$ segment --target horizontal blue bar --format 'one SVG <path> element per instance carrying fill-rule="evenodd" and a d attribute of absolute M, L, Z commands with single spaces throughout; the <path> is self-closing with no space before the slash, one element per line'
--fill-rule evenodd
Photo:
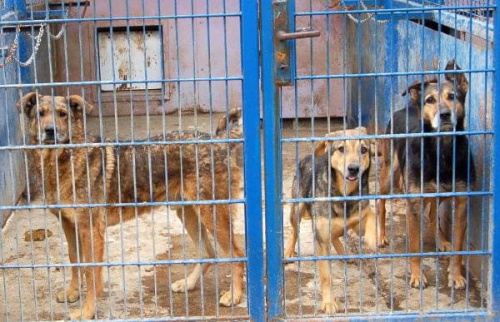
<path fill-rule="evenodd" d="M 230 314 L 228 315 L 206 316 L 198 316 L 194 315 L 186 316 L 179 316 L 173 315 L 172 311 L 170 316 L 163 316 L 160 318 L 147 318 L 141 317 L 140 321 L 152 322 L 173 321 L 219 321 L 217 320 L 226 321 L 249 321 L 250 317 L 247 315 L 234 315 Z M 136 322 L 138 320 L 137 318 L 125 319 L 114 319 L 113 317 L 113 321 L 118 322 L 132 321 Z M 108 319 L 104 320 L 91 320 L 94 321 L 100 321 L 107 322 L 110 320 Z"/>
<path fill-rule="evenodd" d="M 317 256 L 303 257 L 297 257 L 283 258 L 283 263 L 300 262 L 316 261 L 325 260 L 342 260 L 342 261 L 354 259 L 360 260 L 373 259 L 385 259 L 421 257 L 436 257 L 436 258 L 456 255 L 467 256 L 488 256 L 492 255 L 492 251 L 486 251 L 477 250 L 473 251 L 439 252 L 417 253 L 396 253 L 382 254 L 383 253 L 376 254 L 364 254 L 342 255 Z"/>
<path fill-rule="evenodd" d="M 396 20 L 423 19 L 428 19 L 434 16 L 432 12 L 398 12 L 396 13 L 390 13 L 392 14 L 384 13 L 378 13 L 373 17 L 376 18 L 374 19 L 387 21 L 388 20 Z"/>
<path fill-rule="evenodd" d="M 244 79 L 240 76 L 233 77 L 211 77 L 193 78 L 171 79 L 128 80 L 100 81 L 59 82 L 47 83 L 5 84 L 1 84 L 0 88 L 13 88 L 17 89 L 21 88 L 44 87 L 57 87 L 78 86 L 101 85 L 141 84 L 152 83 L 171 83 L 190 82 L 213 81 L 240 81 Z M 491 73 L 495 72 L 495 68 L 490 68 L 486 69 L 476 69 L 451 71 L 425 71 L 403 72 L 390 72 L 368 73 L 345 74 L 327 75 L 301 76 L 297 76 L 295 80 L 328 79 L 361 78 L 368 77 L 399 76 L 414 76 L 437 75 L 465 73 L 467 74 L 478 73 Z"/>
<path fill-rule="evenodd" d="M 485 135 L 493 135 L 494 131 L 490 130 L 474 131 L 469 131 L 441 132 L 430 132 L 410 133 L 378 134 L 356 135 L 348 136 L 322 137 L 294 138 L 285 138 L 280 140 L 283 142 L 289 143 L 304 142 L 332 141 L 356 140 L 369 139 L 393 139 L 412 138 L 437 137 L 460 136 Z"/>
<path fill-rule="evenodd" d="M 490 314 L 485 309 L 474 309 L 468 308 L 466 311 L 462 310 L 416 311 L 385 311 L 361 313 L 345 314 L 341 312 L 335 313 L 335 315 L 326 317 L 330 320 L 334 320 L 343 321 L 347 320 L 358 321 L 384 320 L 406 320 L 429 321 L 446 321 L 450 320 L 463 321 L 477 321 L 487 317 L 492 318 Z M 287 314 L 287 318 L 292 319 L 297 318 L 302 320 L 307 319 L 307 321 L 325 321 L 326 316 L 305 314 L 299 315 Z"/>
<path fill-rule="evenodd" d="M 421 12 L 444 11 L 451 11 L 458 10 L 463 11 L 481 9 L 494 9 L 497 7 L 494 5 L 474 5 L 472 6 L 442 6 L 438 7 L 430 6 L 426 6 L 411 8 L 373 8 L 363 9 L 341 10 L 310 11 L 295 12 L 295 16 L 309 16 L 343 14 L 349 14 L 347 13 L 355 14 L 378 13 L 390 13 L 413 12 Z"/>
<path fill-rule="evenodd" d="M 224 13 L 202 14 L 174 15 L 157 15 L 135 16 L 102 17 L 82 18 L 68 18 L 52 19 L 48 20 L 44 19 L 19 20 L 5 21 L 0 21 L 0 27 L 3 26 L 14 24 L 23 26 L 28 25 L 36 25 L 49 23 L 53 24 L 62 23 L 79 23 L 117 21 L 147 20 L 170 19 L 191 19 L 200 18 L 241 17 L 241 13 L 240 12 L 236 13 Z"/>
<path fill-rule="evenodd" d="M 34 204 L 24 205 L 0 206 L 0 210 L 23 210 L 46 209 L 55 209 L 82 208 L 89 208 L 104 207 L 108 208 L 115 207 L 138 207 L 136 208 L 145 207 L 170 206 L 204 205 L 229 204 L 245 203 L 245 199 L 217 199 L 215 200 L 196 200 L 174 201 L 163 201 L 127 203 L 102 203 L 68 204 Z"/>
<path fill-rule="evenodd" d="M 94 262 L 78 263 L 68 263 L 46 264 L 5 265 L 0 265 L 0 270 L 19 269 L 30 269 L 53 268 L 86 267 L 114 267 L 137 266 L 150 266 L 173 265 L 200 264 L 219 264 L 226 263 L 247 262 L 247 257 L 236 257 L 234 258 L 209 258 L 169 260 L 141 261 L 135 261 L 113 262 L 108 263 L 102 262 L 98 263 Z"/>
<path fill-rule="evenodd" d="M 380 72 L 364 73 L 342 74 L 328 75 L 326 74 L 322 75 L 302 76 L 298 76 L 294 79 L 299 80 L 328 79 L 360 78 L 367 77 L 395 76 L 418 76 L 435 75 L 456 74 L 463 73 L 467 74 L 480 73 L 491 73 L 495 72 L 495 68 L 488 68 L 486 69 L 467 69 L 459 70 L 451 71 L 453 70 L 431 71 L 422 71 L 400 72 Z"/>
<path fill-rule="evenodd" d="M 446 192 L 424 193 L 389 194 L 379 195 L 378 194 L 370 195 L 344 196 L 321 197 L 311 198 L 298 198 L 282 199 L 282 203 L 297 203 L 301 202 L 308 203 L 324 201 L 337 201 L 335 202 L 344 201 L 371 200 L 377 200 L 381 199 L 385 200 L 390 199 L 403 199 L 426 198 L 447 198 L 465 196 L 469 197 L 492 196 L 494 192 L 490 191 L 469 191 L 467 192 Z"/>
<path fill-rule="evenodd" d="M 238 76 L 233 77 L 210 77 L 194 78 L 172 79 L 160 79 L 138 80 L 125 80 L 103 81 L 105 80 L 97 81 L 72 81 L 64 82 L 42 83 L 28 83 L 20 84 L 22 83 L 10 84 L 1 84 L 0 88 L 12 88 L 19 89 L 23 88 L 56 87 L 81 86 L 98 85 L 109 85 L 132 84 L 164 83 L 179 83 L 186 82 L 217 81 L 242 81 L 244 77 Z M 115 92 L 121 92 L 120 90 Z M 127 90 L 122 92 L 128 92 Z"/>
<path fill-rule="evenodd" d="M 84 143 L 51 144 L 18 145 L 16 146 L 0 146 L 0 151 L 5 150 L 23 150 L 46 149 L 73 148 L 85 148 L 108 147 L 117 147 L 140 146 L 156 146 L 182 145 L 199 144 L 197 145 L 206 144 L 220 144 L 239 143 L 243 143 L 244 139 L 217 139 L 195 140 L 150 141 L 141 139 L 141 141 L 118 141 L 106 142 L 90 143 L 92 142 Z M 163 134 L 158 134 L 156 136 L 160 136 Z"/>

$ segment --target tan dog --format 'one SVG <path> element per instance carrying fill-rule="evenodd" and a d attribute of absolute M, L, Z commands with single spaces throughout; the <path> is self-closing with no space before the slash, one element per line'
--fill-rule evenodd
<path fill-rule="evenodd" d="M 315 150 L 315 157 L 310 155 L 301 160 L 292 187 L 292 198 L 311 198 L 368 195 L 368 179 L 370 167 L 371 144 L 370 140 L 348 139 L 339 141 L 323 141 L 318 144 Z M 293 203 L 291 208 L 290 219 L 292 226 L 292 233 L 285 250 L 285 257 L 292 257 L 297 242 L 299 225 L 302 218 L 313 217 L 318 255 L 327 257 L 330 253 L 330 241 L 338 254 L 343 256 L 344 250 L 340 239 L 349 228 L 358 231 L 360 227 L 364 234 L 365 242 L 370 249 L 375 249 L 377 236 L 375 216 L 370 207 L 368 200 L 335 201 L 318 201 Z M 322 296 L 322 310 L 328 313 L 334 313 L 337 309 L 336 300 L 331 298 L 331 282 L 328 261 L 318 261 Z M 367 135 L 367 131 L 363 126 L 354 129 L 332 132 L 326 137 Z"/>
<path fill-rule="evenodd" d="M 185 144 L 122 146 L 89 146 L 65 147 L 66 144 L 100 143 L 99 139 L 90 135 L 85 135 L 83 123 L 85 111 L 90 111 L 93 107 L 79 96 L 61 97 L 44 96 L 29 92 L 16 105 L 27 116 L 30 136 L 33 144 L 47 145 L 32 151 L 38 172 L 42 171 L 46 200 L 48 205 L 68 205 L 69 208 L 51 209 L 56 216 L 60 216 L 68 244 L 70 263 L 103 263 L 105 228 L 151 211 L 151 206 L 140 206 L 142 202 L 171 201 L 225 200 L 238 197 L 242 176 L 233 144 L 229 144 L 230 154 L 226 143 L 210 144 Z M 231 249 L 238 258 L 245 254 L 232 235 L 230 206 L 226 204 L 211 204 L 193 205 L 177 208 L 177 215 L 184 220 L 184 226 L 197 246 L 201 235 L 208 257 L 214 257 L 214 251 L 207 237 L 207 230 L 212 235 L 216 234 L 216 241 L 229 254 Z M 71 313 L 70 319 L 89 319 L 94 317 L 96 304 L 94 300 L 103 292 L 101 266 L 87 266 L 83 268 L 87 291 L 82 310 L 78 309 Z M 221 296 L 219 304 L 227 306 L 239 303 L 244 289 L 244 263 L 232 263 L 232 289 Z M 215 138 L 241 138 L 241 109 L 231 110 L 228 122 L 221 122 Z M 211 139 L 209 134 L 193 131 L 172 131 L 163 136 L 153 137 L 151 141 L 169 141 Z M 57 295 L 57 302 L 74 302 L 78 300 L 80 284 L 78 274 L 79 267 L 73 267 L 71 281 L 68 288 Z M 210 264 L 198 265 L 186 279 L 171 284 L 173 292 L 183 292 L 194 288 L 202 271 L 207 272 Z M 93 208 L 77 206 L 90 203 L 99 204 L 111 204 L 134 203 L 134 207 L 114 206 Z M 51 147 L 54 143 L 62 145 L 55 148 Z"/>

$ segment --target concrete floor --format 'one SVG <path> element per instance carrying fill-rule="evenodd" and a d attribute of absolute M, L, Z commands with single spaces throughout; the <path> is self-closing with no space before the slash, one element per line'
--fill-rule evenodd
<path fill-rule="evenodd" d="M 0 272 L 0 321 L 63 319 L 68 311 L 79 307 L 79 302 L 67 305 L 55 303 L 55 295 L 69 279 L 69 271 L 59 268 L 44 268 L 46 264 L 68 263 L 66 244 L 56 217 L 41 210 L 35 211 L 20 211 L 12 215 L 1 236 L 0 260 L 3 265 L 39 265 L 39 268 L 5 269 Z M 447 286 L 447 261 L 425 258 L 422 267 L 431 285 L 422 291 L 408 288 L 408 262 L 404 259 L 390 259 L 368 260 L 351 264 L 335 261 L 332 265 L 332 275 L 340 310 L 346 313 L 360 313 L 399 311 L 431 311 L 449 309 L 474 309 L 485 306 L 485 286 L 470 276 L 468 290 L 451 292 Z M 117 266 L 103 270 L 106 291 L 98 306 L 98 317 L 128 319 L 219 315 L 223 317 L 247 315 L 246 300 L 234 308 L 224 308 L 217 305 L 219 294 L 228 289 L 230 273 L 228 265 L 221 265 L 204 276 L 202 286 L 187 294 L 172 293 L 169 284 L 182 277 L 192 268 L 181 265 L 161 266 L 144 265 L 140 266 Z M 107 241 L 106 260 L 113 263 L 188 258 L 199 258 L 198 250 L 185 234 L 181 224 L 173 212 L 164 207 L 140 218 L 109 228 L 106 235 Z M 287 264 L 285 271 L 285 311 L 291 317 L 319 314 L 320 296 L 317 266 L 310 262 Z M 195 120 L 194 116 L 183 116 L 181 123 L 177 116 L 168 116 L 164 127 L 161 117 L 153 117 L 148 121 L 151 134 L 161 133 L 163 128 L 171 129 L 185 128 L 195 125 L 202 131 L 211 131 L 210 117 L 202 114 Z M 312 151 L 311 143 L 283 144 L 284 178 L 284 198 L 289 198 L 297 157 L 301 158 Z M 404 253 L 406 248 L 405 219 L 400 202 L 394 202 L 392 224 L 387 223 L 392 245 L 379 251 L 383 253 Z M 329 124 L 323 119 L 312 124 L 308 121 L 301 121 L 296 127 L 293 122 L 285 122 L 284 137 L 308 137 L 312 135 L 322 136 L 330 130 L 341 128 L 342 123 L 337 120 Z M 112 118 L 102 119 L 103 135 L 108 138 L 118 137 L 128 139 L 131 133 L 129 117 L 121 117 L 116 121 Z M 307 257 L 315 254 L 311 222 L 304 219 L 301 224 L 300 255 Z M 27 242 L 24 238 L 26 232 L 46 227 L 53 234 L 43 241 Z M 134 117 L 134 138 L 144 138 L 147 134 L 148 120 L 144 117 Z M 244 215 L 241 206 L 234 221 L 236 236 L 243 245 Z M 284 205 L 284 230 L 286 239 L 290 232 L 288 219 L 290 206 Z M 89 132 L 100 133 L 99 119 L 90 119 L 88 124 Z M 425 248 L 430 251 L 435 247 L 426 237 Z M 357 237 L 349 236 L 349 244 L 357 244 Z"/>

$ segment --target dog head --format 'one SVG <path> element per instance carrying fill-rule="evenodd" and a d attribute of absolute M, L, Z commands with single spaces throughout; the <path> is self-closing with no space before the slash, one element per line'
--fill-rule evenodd
<path fill-rule="evenodd" d="M 24 95 L 17 104 L 19 111 L 24 113 L 28 120 L 28 127 L 31 138 L 34 142 L 43 144 L 66 143 L 73 139 L 82 137 L 84 133 L 83 124 L 84 111 L 91 111 L 94 107 L 83 99 L 83 98 L 77 95 L 72 95 L 68 98 L 61 96 L 44 96 L 34 92 Z"/>
<path fill-rule="evenodd" d="M 367 139 L 346 139 L 348 140 L 332 141 L 321 141 L 316 147 L 314 156 L 319 157 L 329 153 L 331 167 L 341 174 L 346 181 L 355 182 L 362 178 L 365 173 L 368 173 L 370 166 L 370 157 L 374 150 L 374 141 Z M 353 136 L 366 135 L 367 131 L 365 127 L 359 127 L 352 129 L 338 131 L 327 134 L 326 137 L 345 136 Z"/>
<path fill-rule="evenodd" d="M 445 80 L 439 82 L 434 78 L 423 83 L 419 82 L 414 83 L 403 94 L 410 93 L 410 99 L 421 106 L 424 122 L 430 125 L 433 131 L 451 131 L 455 128 L 459 130 L 463 129 L 463 125 L 465 116 L 465 100 L 469 86 L 467 79 L 463 73 L 451 73 L 445 75 Z M 450 61 L 444 70 L 460 70 L 460 68 L 454 61 Z"/>

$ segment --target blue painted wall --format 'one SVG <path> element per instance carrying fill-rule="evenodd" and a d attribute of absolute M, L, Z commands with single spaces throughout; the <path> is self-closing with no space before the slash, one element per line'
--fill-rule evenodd
<path fill-rule="evenodd" d="M 24 188 L 25 181 L 24 176 L 24 161 L 22 153 L 18 151 L 10 151 L 2 150 L 0 153 L 0 205 L 11 205 L 15 204 L 20 194 Z M 19 97 L 19 91 L 13 87 L 0 89 L 0 146 L 18 145 L 22 142 L 19 118 L 15 105 Z M 18 71 L 15 63 L 10 63 L 0 70 L 0 84 L 4 85 L 9 84 L 15 84 L 19 83 Z M 0 223 L 3 225 L 9 214 L 8 211 L 0 212 Z M 4 40 L 6 44 L 11 44 L 13 40 L 13 35 L 7 35 Z"/>

